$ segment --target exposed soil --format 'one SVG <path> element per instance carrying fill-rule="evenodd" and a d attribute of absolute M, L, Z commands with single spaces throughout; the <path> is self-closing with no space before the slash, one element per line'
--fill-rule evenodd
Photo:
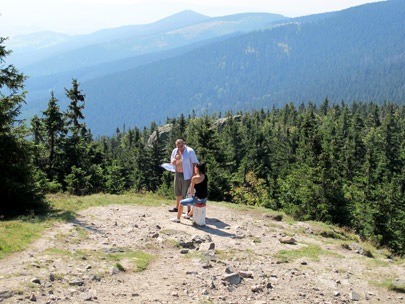
<path fill-rule="evenodd" d="M 360 254 L 361 250 L 351 245 L 344 247 L 337 239 L 319 236 L 320 228 L 312 224 L 299 222 L 291 224 L 264 213 L 231 209 L 221 206 L 207 204 L 207 225 L 203 227 L 193 225 L 191 220 L 183 219 L 180 224 L 169 221 L 175 214 L 167 212 L 168 206 L 148 207 L 128 205 L 113 205 L 90 208 L 80 212 L 77 221 L 55 225 L 23 252 L 19 252 L 0 260 L 0 303 L 81 303 L 89 302 L 100 303 L 353 303 L 405 303 L 405 295 L 374 284 L 405 278 L 405 266 L 387 258 L 380 257 L 373 259 Z M 303 250 L 313 248 L 315 255 L 284 258 L 276 254 L 281 250 Z M 147 266 L 135 263 L 143 260 L 140 251 L 154 256 Z M 296 241 L 293 245 L 279 242 L 284 237 L 286 241 Z"/>

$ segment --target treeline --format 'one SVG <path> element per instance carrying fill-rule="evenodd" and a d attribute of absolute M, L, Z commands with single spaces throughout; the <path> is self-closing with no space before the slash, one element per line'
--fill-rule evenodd
<path fill-rule="evenodd" d="M 354 229 L 364 238 L 403 254 L 405 249 L 405 107 L 390 103 L 380 104 L 356 102 L 331 104 L 327 99 L 318 107 L 310 102 L 296 106 L 292 104 L 266 111 L 216 113 L 199 116 L 192 115 L 167 118 L 165 132 L 153 122 L 150 127 L 116 130 L 115 136 L 94 138 L 84 122 L 83 112 L 85 97 L 74 78 L 71 88 L 64 90 L 70 106 L 62 110 L 52 92 L 46 110 L 31 120 L 29 129 L 16 122 L 24 97 L 23 88 L 24 76 L 12 67 L 1 67 L 0 148 L 0 189 L 3 198 L 0 204 L 0 215 L 15 215 L 45 207 L 44 193 L 61 191 L 79 195 L 102 192 L 119 194 L 125 191 L 141 192 L 150 191 L 173 198 L 173 174 L 161 168 L 161 164 L 168 161 L 176 139 L 181 137 L 196 151 L 198 159 L 207 162 L 209 177 L 209 199 L 261 206 L 284 211 L 298 219 L 325 221 Z M 0 48 L 0 60 L 8 53 Z"/>
<path fill-rule="evenodd" d="M 199 159 L 207 162 L 210 176 L 209 198 L 282 210 L 300 220 L 317 220 L 352 228 L 362 237 L 398 252 L 405 252 L 405 108 L 389 102 L 379 106 L 373 103 L 363 103 L 359 102 L 332 104 L 326 99 L 319 108 L 310 102 L 297 107 L 292 103 L 279 110 L 230 113 L 196 116 L 169 118 L 163 131 L 154 122 L 149 128 L 117 129 L 115 135 L 94 140 L 86 132 L 84 124 L 73 123 L 78 109 L 71 105 L 64 119 L 53 121 L 50 113 L 56 113 L 55 100 L 52 96 L 47 110 L 43 112 L 43 118 L 34 118 L 32 129 L 36 151 L 35 165 L 42 176 L 42 187 L 48 191 L 67 191 L 78 195 L 98 192 L 119 193 L 126 191 L 142 192 L 151 191 L 173 198 L 173 174 L 161 168 L 161 164 L 168 161 L 176 139 L 183 138 L 196 152 Z M 70 90 L 65 90 L 68 97 L 77 96 Z M 53 129 L 57 125 L 63 129 Z M 64 116 L 59 114 L 52 117 Z"/>

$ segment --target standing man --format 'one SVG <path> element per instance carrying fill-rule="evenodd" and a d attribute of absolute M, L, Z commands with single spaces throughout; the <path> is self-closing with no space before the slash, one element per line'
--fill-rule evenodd
<path fill-rule="evenodd" d="M 176 207 L 169 210 L 169 212 L 178 212 L 180 200 L 186 198 L 187 190 L 191 183 L 191 179 L 195 172 L 195 167 L 198 162 L 195 152 L 192 148 L 186 146 L 185 142 L 181 139 L 176 139 L 176 148 L 172 151 L 171 158 L 171 163 L 175 165 L 176 169 L 174 181 L 174 191 L 176 198 Z"/>

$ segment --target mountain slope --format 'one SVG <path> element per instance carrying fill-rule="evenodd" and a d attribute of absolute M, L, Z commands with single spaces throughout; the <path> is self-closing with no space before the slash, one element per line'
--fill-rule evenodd
<path fill-rule="evenodd" d="M 236 37 L 192 51 L 182 56 L 158 62 L 83 83 L 82 87 L 87 95 L 86 117 L 89 125 L 96 134 L 109 134 L 118 126 L 149 125 L 150 121 L 163 122 L 167 116 L 176 116 L 182 112 L 188 114 L 194 108 L 197 113 L 204 111 L 248 110 L 261 107 L 270 108 L 274 105 L 281 106 L 291 101 L 299 103 L 311 100 L 318 104 L 327 96 L 335 102 L 356 100 L 382 102 L 386 100 L 403 103 L 405 95 L 405 81 L 403 77 L 405 69 L 405 30 L 403 18 L 405 7 L 402 1 L 388 1 L 361 6 L 335 13 L 328 18 L 305 24 L 295 23 Z"/>

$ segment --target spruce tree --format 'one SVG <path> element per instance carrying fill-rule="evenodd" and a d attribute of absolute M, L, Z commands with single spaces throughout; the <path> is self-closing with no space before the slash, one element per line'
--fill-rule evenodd
<path fill-rule="evenodd" d="M 60 157 L 62 147 L 61 146 L 63 138 L 65 134 L 65 126 L 62 114 L 57 103 L 58 99 L 55 98 L 53 90 L 51 92 L 51 97 L 48 104 L 48 108 L 43 112 L 44 120 L 44 128 L 46 136 L 46 148 L 48 152 L 48 166 L 46 170 L 48 178 L 51 180 L 55 179 L 57 171 L 61 171 L 61 167 L 60 158 L 58 165 L 56 163 Z"/>
<path fill-rule="evenodd" d="M 43 195 L 37 185 L 34 174 L 32 151 L 30 144 L 25 138 L 27 132 L 17 119 L 20 113 L 22 104 L 25 102 L 24 84 L 25 76 L 21 73 L 12 65 L 5 66 L 5 57 L 11 52 L 5 49 L 4 43 L 6 39 L 0 37 L 0 192 L 2 197 L 0 205 L 0 216 L 15 215 L 29 212 L 46 206 Z"/>

